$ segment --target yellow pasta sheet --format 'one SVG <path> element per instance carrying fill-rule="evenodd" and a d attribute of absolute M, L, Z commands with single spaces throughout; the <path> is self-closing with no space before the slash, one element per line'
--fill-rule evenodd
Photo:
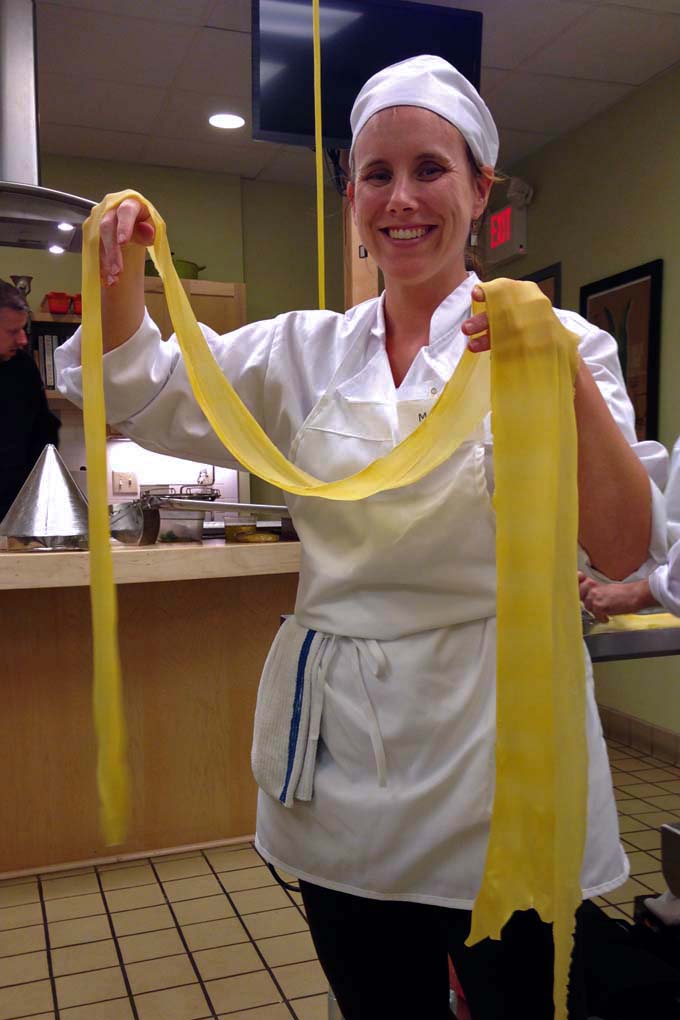
<path fill-rule="evenodd" d="M 647 630 L 680 627 L 680 618 L 670 613 L 647 613 L 643 614 L 624 614 L 612 617 L 605 623 L 594 624 L 588 631 L 588 635 L 614 632 Z"/>

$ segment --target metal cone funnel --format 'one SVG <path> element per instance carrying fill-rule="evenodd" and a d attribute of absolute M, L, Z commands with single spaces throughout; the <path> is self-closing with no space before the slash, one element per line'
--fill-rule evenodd
<path fill-rule="evenodd" d="M 47 444 L 7 513 L 0 524 L 0 535 L 7 536 L 9 549 L 87 549 L 88 531 L 87 503 L 54 445 Z"/>

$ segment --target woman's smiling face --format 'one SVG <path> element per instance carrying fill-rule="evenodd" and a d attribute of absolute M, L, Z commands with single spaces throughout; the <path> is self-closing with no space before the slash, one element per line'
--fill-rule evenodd
<path fill-rule="evenodd" d="M 411 285 L 428 284 L 442 289 L 443 294 L 450 293 L 466 276 L 464 256 L 472 220 L 480 216 L 486 204 L 491 184 L 490 177 L 473 172 L 464 138 L 453 125 L 428 109 L 400 106 L 380 111 L 369 120 L 357 138 L 354 151 L 355 172 L 348 193 L 361 239 L 382 270 L 388 289 L 390 282 Z"/>

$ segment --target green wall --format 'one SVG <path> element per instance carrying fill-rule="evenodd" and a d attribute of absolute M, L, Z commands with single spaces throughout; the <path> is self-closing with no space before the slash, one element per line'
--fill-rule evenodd
<path fill-rule="evenodd" d="M 202 279 L 246 283 L 249 321 L 266 318 L 293 308 L 317 307 L 316 230 L 316 203 L 314 187 L 246 181 L 232 175 L 50 155 L 43 157 L 43 183 L 47 186 L 99 200 L 107 193 L 133 187 L 149 198 L 166 220 L 171 248 L 177 256 L 207 266 L 201 274 Z M 34 276 L 29 303 L 36 312 L 44 294 L 51 290 L 63 290 L 73 294 L 80 290 L 80 256 L 65 254 L 60 256 L 23 249 L 0 249 L 0 276 L 26 274 Z M 341 311 L 343 298 L 341 202 L 336 193 L 326 190 L 326 223 L 327 305 Z"/>
<path fill-rule="evenodd" d="M 98 201 L 107 193 L 133 188 L 146 196 L 156 207 L 166 221 L 171 250 L 180 258 L 188 259 L 206 267 L 200 276 L 205 279 L 232 282 L 244 282 L 240 180 L 232 175 L 194 171 L 174 168 L 52 156 L 45 156 L 42 177 L 49 186 L 74 192 Z"/>
<path fill-rule="evenodd" d="M 242 184 L 243 248 L 245 273 L 248 289 L 248 315 L 251 322 L 267 318 L 288 310 L 318 307 L 317 286 L 316 201 L 315 190 L 300 186 L 244 180 Z M 327 307 L 343 311 L 342 216 L 341 200 L 335 192 L 326 189 L 324 199 L 324 213 Z"/>
<path fill-rule="evenodd" d="M 680 131 L 679 126 L 680 68 L 676 68 L 578 129 L 515 165 L 511 172 L 529 182 L 536 190 L 529 212 L 527 257 L 502 267 L 498 275 L 518 277 L 559 261 L 562 265 L 562 306 L 578 310 L 580 286 L 657 258 L 664 259 L 660 397 L 660 439 L 670 448 L 680 431 Z M 599 702 L 660 727 L 680 732 L 680 658 L 641 660 L 595 666 Z"/>
<path fill-rule="evenodd" d="M 271 317 L 288 310 L 318 307 L 316 228 L 316 198 L 314 189 L 282 184 L 268 184 L 243 180 L 243 242 L 245 273 L 248 291 L 248 315 L 250 322 Z M 326 306 L 339 311 L 343 310 L 343 277 L 342 204 L 336 193 L 325 190 L 325 215 Z M 256 477 L 251 478 L 251 498 L 254 503 L 280 504 L 284 496 L 278 489 Z"/>
<path fill-rule="evenodd" d="M 177 256 L 207 266 L 201 278 L 229 282 L 244 282 L 241 201 L 241 183 L 238 177 L 224 174 L 196 172 L 172 168 L 46 155 L 42 160 L 42 179 L 45 186 L 99 200 L 106 194 L 130 187 L 143 193 L 157 208 L 166 221 L 171 248 Z M 0 249 L 0 276 L 29 272 L 34 278 L 29 303 L 36 312 L 43 295 L 50 290 L 80 291 L 80 256 L 65 254 L 60 256 L 20 249 Z"/>
<path fill-rule="evenodd" d="M 28 275 L 33 277 L 28 302 L 32 312 L 39 312 L 42 297 L 50 291 L 58 291 L 75 294 L 81 291 L 81 267 L 80 256 L 71 254 L 53 255 L 47 252 L 35 251 L 28 249 L 0 247 L 0 277 L 10 283 L 12 275 Z"/>
<path fill-rule="evenodd" d="M 562 263 L 562 306 L 578 311 L 580 286 L 660 257 L 664 262 L 662 310 L 660 408 L 660 439 L 670 446 L 680 432 L 680 401 L 677 389 L 680 376 L 680 116 L 677 104 L 680 96 L 680 66 L 581 127 L 512 167 L 512 173 L 527 180 L 536 190 L 528 215 L 528 256 L 504 266 L 500 275 L 518 277 L 556 262 Z"/>

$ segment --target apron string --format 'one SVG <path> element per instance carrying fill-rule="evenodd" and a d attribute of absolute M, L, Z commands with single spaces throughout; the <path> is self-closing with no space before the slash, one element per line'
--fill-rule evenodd
<path fill-rule="evenodd" d="M 370 662 L 370 674 L 378 680 L 385 675 L 387 668 L 387 661 L 384 653 L 378 642 L 372 639 L 351 638 L 356 650 L 360 688 L 363 693 L 369 728 L 369 734 L 375 758 L 377 778 L 379 786 L 383 787 L 387 786 L 387 767 L 385 750 L 376 710 L 370 697 L 364 669 L 365 658 Z M 366 652 L 365 656 L 361 655 L 362 650 Z"/>

